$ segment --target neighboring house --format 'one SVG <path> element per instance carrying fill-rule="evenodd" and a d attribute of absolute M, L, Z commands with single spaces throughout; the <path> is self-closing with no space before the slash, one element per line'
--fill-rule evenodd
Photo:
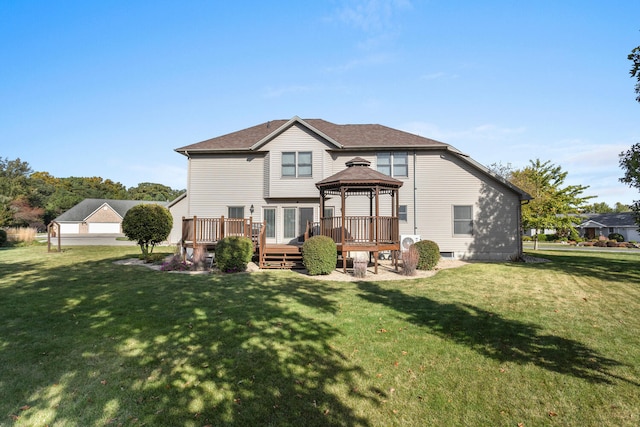
<path fill-rule="evenodd" d="M 85 199 L 53 220 L 60 224 L 60 234 L 64 235 L 73 234 L 121 234 L 122 230 L 121 223 L 127 211 L 136 205 L 153 203 L 167 206 L 166 202 L 127 200 L 95 199 Z"/>
<path fill-rule="evenodd" d="M 633 212 L 624 212 L 620 213 L 590 214 L 581 214 L 586 219 L 576 227 L 580 235 L 587 239 L 596 239 L 602 236 L 606 237 L 612 233 L 616 233 L 621 234 L 626 242 L 640 242 L 640 233 L 638 230 L 638 224 L 636 224 Z"/>
<path fill-rule="evenodd" d="M 339 125 L 322 120 L 293 118 L 289 120 L 276 120 L 176 149 L 188 159 L 188 178 L 185 216 L 240 218 L 252 217 L 253 222 L 265 222 L 267 243 L 289 243 L 299 241 L 308 221 L 318 222 L 321 217 L 340 216 L 340 196 L 324 200 L 324 212 L 320 212 L 320 197 L 317 183 L 344 170 L 346 163 L 355 158 L 367 161 L 371 168 L 402 182 L 398 197 L 399 234 L 403 237 L 434 240 L 444 255 L 456 258 L 506 260 L 521 254 L 522 247 L 520 235 L 521 203 L 532 197 L 448 144 L 376 124 L 355 124 Z M 345 215 L 372 215 L 370 197 L 349 197 Z M 379 206 L 381 215 L 391 215 L 392 205 L 385 202 Z"/>

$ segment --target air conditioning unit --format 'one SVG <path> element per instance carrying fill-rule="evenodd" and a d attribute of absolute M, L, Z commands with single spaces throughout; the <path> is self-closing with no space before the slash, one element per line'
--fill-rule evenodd
<path fill-rule="evenodd" d="M 420 241 L 421 240 L 420 235 L 401 235 L 400 238 L 400 243 L 401 249 L 403 252 L 409 249 L 410 246 L 415 243 Z"/>

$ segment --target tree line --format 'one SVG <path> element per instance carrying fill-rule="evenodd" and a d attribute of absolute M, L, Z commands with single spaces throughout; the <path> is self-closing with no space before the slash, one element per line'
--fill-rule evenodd
<path fill-rule="evenodd" d="M 46 172 L 34 172 L 28 163 L 18 158 L 12 160 L 0 157 L 0 227 L 34 227 L 42 230 L 55 218 L 81 201 L 88 198 L 159 201 L 171 201 L 187 190 L 176 190 L 161 184 L 145 182 L 129 188 L 118 182 L 98 177 L 73 177 L 57 178 Z"/>

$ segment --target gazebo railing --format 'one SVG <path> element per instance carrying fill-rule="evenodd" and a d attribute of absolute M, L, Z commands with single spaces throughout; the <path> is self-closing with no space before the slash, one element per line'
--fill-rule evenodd
<path fill-rule="evenodd" d="M 330 237 L 337 243 L 342 243 L 342 230 L 344 224 L 344 242 L 359 244 L 379 244 L 381 243 L 390 244 L 399 242 L 399 227 L 398 218 L 389 216 L 346 216 L 343 224 L 341 215 L 337 217 L 332 217 L 322 218 L 319 223 L 313 223 L 308 227 L 309 233 L 309 237 L 316 234 L 324 235 Z"/>

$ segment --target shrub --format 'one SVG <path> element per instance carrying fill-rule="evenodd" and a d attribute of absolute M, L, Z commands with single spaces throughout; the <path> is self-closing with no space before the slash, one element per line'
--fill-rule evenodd
<path fill-rule="evenodd" d="M 329 274 L 336 268 L 337 256 L 337 251 L 335 243 L 330 237 L 318 235 L 312 237 L 304 242 L 302 249 L 302 255 L 303 263 L 309 275 L 324 275 Z"/>
<path fill-rule="evenodd" d="M 7 240 L 7 233 L 4 229 L 0 229 L 0 246 L 4 246 L 6 244 Z"/>
<path fill-rule="evenodd" d="M 574 229 L 572 228 L 569 232 L 568 238 L 569 240 L 577 242 L 582 240 L 580 237 L 579 233 Z"/>
<path fill-rule="evenodd" d="M 611 233 L 608 235 L 608 239 L 611 240 L 618 242 L 623 242 L 624 240 L 624 236 L 618 233 Z"/>
<path fill-rule="evenodd" d="M 190 267 L 187 263 L 182 260 L 182 256 L 179 254 L 175 254 L 168 260 L 163 263 L 160 268 L 161 271 L 186 271 L 190 269 Z"/>
<path fill-rule="evenodd" d="M 410 276 L 415 275 L 418 264 L 419 258 L 419 253 L 417 248 L 412 244 L 406 251 L 402 252 L 401 256 L 403 271 L 403 275 Z"/>
<path fill-rule="evenodd" d="M 137 241 L 137 243 L 140 247 L 143 255 L 146 259 L 156 245 L 165 240 L 168 236 L 173 225 L 173 219 L 169 210 L 162 206 L 157 204 L 141 204 L 135 206 L 128 210 L 123 219 L 122 224 L 123 233 L 131 240 Z"/>
<path fill-rule="evenodd" d="M 547 235 L 543 234 L 538 234 L 534 237 L 536 238 L 538 242 L 543 242 L 547 240 Z"/>
<path fill-rule="evenodd" d="M 439 246 L 435 242 L 428 240 L 423 240 L 415 243 L 414 245 L 418 251 L 419 255 L 419 259 L 417 269 L 422 270 L 432 270 L 437 264 L 440 258 L 440 253 Z"/>
<path fill-rule="evenodd" d="M 522 237 L 522 241 L 527 242 L 532 241 L 532 237 L 527 235 L 525 235 Z"/>
<path fill-rule="evenodd" d="M 217 243 L 215 251 L 215 260 L 218 267 L 221 271 L 229 273 L 236 272 L 245 271 L 248 263 L 251 261 L 253 253 L 253 244 L 250 238 L 239 236 L 232 236 L 224 238 Z"/>

